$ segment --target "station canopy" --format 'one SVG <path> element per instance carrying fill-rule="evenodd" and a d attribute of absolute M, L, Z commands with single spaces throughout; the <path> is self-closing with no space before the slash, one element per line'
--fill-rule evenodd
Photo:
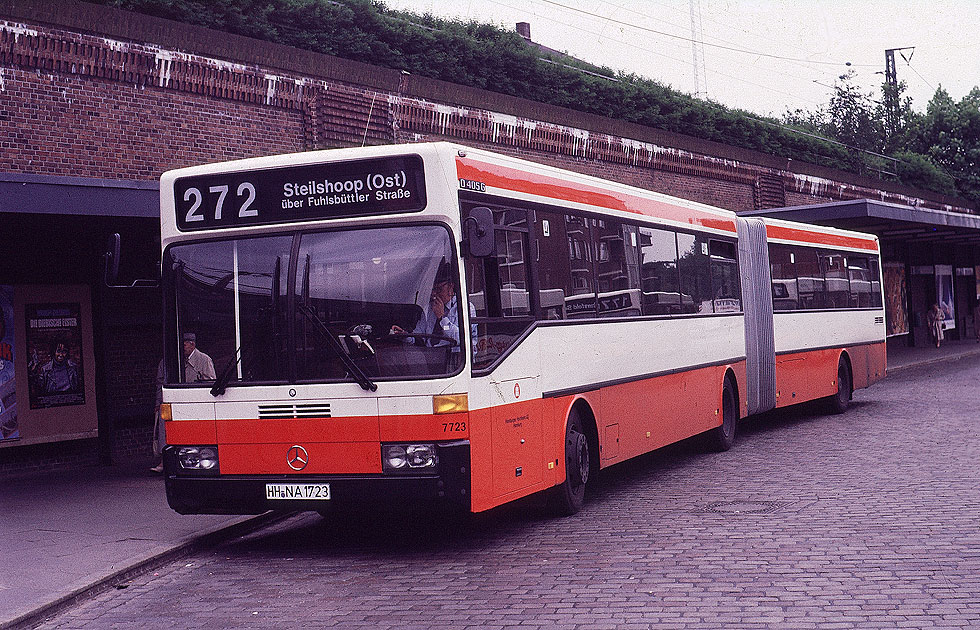
<path fill-rule="evenodd" d="M 980 215 L 938 210 L 887 203 L 868 199 L 768 209 L 738 213 L 742 216 L 751 216 L 776 218 L 877 234 L 882 243 L 897 242 L 980 245 Z"/>
<path fill-rule="evenodd" d="M 159 219 L 159 182 L 153 181 L 120 180 L 13 173 L 0 173 L 0 214 L 35 214 L 73 216 L 127 217 Z"/>

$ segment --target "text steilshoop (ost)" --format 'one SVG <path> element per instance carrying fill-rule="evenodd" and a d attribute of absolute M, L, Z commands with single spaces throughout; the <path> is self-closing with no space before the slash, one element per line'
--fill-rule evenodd
<path fill-rule="evenodd" d="M 403 170 L 393 174 L 370 173 L 361 178 L 355 179 L 333 180 L 325 179 L 318 181 L 312 180 L 305 182 L 287 182 L 283 184 L 282 207 L 301 207 L 305 203 L 311 206 L 338 205 L 367 202 L 372 199 L 379 201 L 411 198 L 412 192 L 407 186 L 407 176 Z"/>
<path fill-rule="evenodd" d="M 390 157 L 203 175 L 178 178 L 173 185 L 177 227 L 182 231 L 324 219 L 422 211 L 426 204 L 426 199 L 422 159 L 416 155 Z"/>

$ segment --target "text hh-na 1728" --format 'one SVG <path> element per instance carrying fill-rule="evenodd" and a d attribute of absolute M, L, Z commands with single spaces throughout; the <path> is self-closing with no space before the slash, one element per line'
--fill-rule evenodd
<path fill-rule="evenodd" d="M 167 380 L 162 410 L 168 443 L 164 457 L 168 501 L 180 513 L 256 513 L 271 509 L 329 510 L 350 504 L 387 505 L 433 499 L 480 512 L 532 493 L 548 491 L 560 513 L 580 509 L 588 483 L 600 469 L 700 433 L 714 451 L 731 447 L 740 417 L 819 398 L 835 413 L 847 408 L 852 392 L 885 376 L 885 330 L 878 242 L 874 236 L 775 220 L 743 219 L 728 211 L 447 142 L 309 152 L 180 169 L 163 174 L 161 189 Z"/>

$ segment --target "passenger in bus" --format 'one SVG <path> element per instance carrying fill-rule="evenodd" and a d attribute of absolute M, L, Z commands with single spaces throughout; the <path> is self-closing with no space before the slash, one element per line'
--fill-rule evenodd
<path fill-rule="evenodd" d="M 214 380 L 216 378 L 212 358 L 196 348 L 196 333 L 184 333 L 182 338 L 183 342 L 184 369 L 185 383 L 201 382 Z"/>
<path fill-rule="evenodd" d="M 429 306 L 411 333 L 442 336 L 450 339 L 434 337 L 417 338 L 405 337 L 405 342 L 432 347 L 451 345 L 458 349 L 460 339 L 458 303 L 450 276 L 449 263 L 443 262 L 439 266 L 430 295 Z M 393 334 L 408 334 L 399 325 L 393 325 L 389 331 Z M 455 341 L 453 345 L 449 340 Z"/>
<path fill-rule="evenodd" d="M 945 326 L 943 313 L 940 309 L 938 304 L 933 304 L 927 314 L 927 321 L 931 339 L 938 349 L 944 339 L 944 330 Z"/>

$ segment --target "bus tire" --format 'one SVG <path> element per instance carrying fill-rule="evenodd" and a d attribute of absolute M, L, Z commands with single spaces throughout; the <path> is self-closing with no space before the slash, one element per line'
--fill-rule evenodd
<path fill-rule="evenodd" d="M 839 414 L 843 413 L 848 409 L 853 389 L 852 375 L 849 363 L 843 354 L 839 359 L 837 371 L 837 392 L 825 399 L 825 407 L 830 414 Z"/>
<path fill-rule="evenodd" d="M 569 414 L 564 441 L 565 475 L 564 481 L 552 490 L 552 508 L 557 515 L 568 516 L 576 513 L 584 506 L 586 487 L 592 473 L 591 466 L 592 461 L 588 439 L 585 432 L 581 415 L 578 410 L 574 410 Z"/>
<path fill-rule="evenodd" d="M 722 424 L 706 433 L 706 443 L 707 449 L 713 452 L 723 452 L 729 450 L 734 444 L 737 432 L 738 416 L 738 405 L 734 387 L 731 379 L 726 377 L 723 385 L 721 410 Z"/>

